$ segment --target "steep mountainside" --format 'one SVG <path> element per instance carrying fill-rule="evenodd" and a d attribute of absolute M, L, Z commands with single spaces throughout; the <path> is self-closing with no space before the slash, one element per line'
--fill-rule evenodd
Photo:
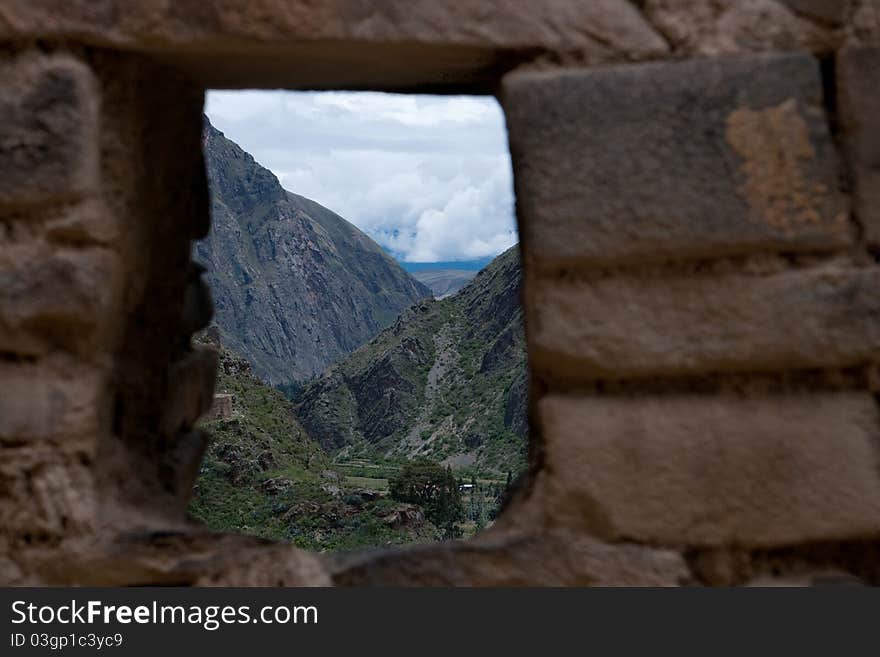
<path fill-rule="evenodd" d="M 211 443 L 202 463 L 189 511 L 213 530 L 245 533 L 294 543 L 299 547 L 318 550 L 343 549 L 438 540 L 443 534 L 426 517 L 420 508 L 397 502 L 364 485 L 375 481 L 367 478 L 351 477 L 335 469 L 321 447 L 309 438 L 296 421 L 292 406 L 280 392 L 265 385 L 251 374 L 248 362 L 222 348 L 217 390 L 227 402 L 222 412 L 202 424 L 211 434 Z"/>
<path fill-rule="evenodd" d="M 212 234 L 196 245 L 196 259 L 206 266 L 216 308 L 215 321 L 221 330 L 224 344 L 248 359 L 257 375 L 273 384 L 300 381 L 315 375 L 377 334 L 415 301 L 430 295 L 429 289 L 411 277 L 371 239 L 341 217 L 313 201 L 284 190 L 275 176 L 205 120 L 203 142 L 212 199 Z"/>
<path fill-rule="evenodd" d="M 468 466 L 499 472 L 520 470 L 525 462 L 526 432 L 526 357 L 520 300 L 520 269 L 517 246 L 495 259 L 456 295 L 440 300 L 425 300 L 409 309 L 390 327 L 303 389 L 297 404 L 297 417 L 310 435 L 338 458 L 426 457 L 458 467 Z"/>

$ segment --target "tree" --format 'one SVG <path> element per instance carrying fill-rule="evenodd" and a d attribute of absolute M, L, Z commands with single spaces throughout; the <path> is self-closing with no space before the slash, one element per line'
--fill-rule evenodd
<path fill-rule="evenodd" d="M 464 518 L 464 510 L 459 485 L 450 467 L 444 468 L 438 463 L 424 459 L 407 462 L 389 483 L 390 496 L 397 501 L 416 504 L 423 508 L 427 518 L 443 529 L 447 538 L 459 537 L 460 531 L 456 524 Z"/>
<path fill-rule="evenodd" d="M 477 483 L 475 478 L 472 474 L 470 489 L 468 515 L 469 519 L 476 520 L 478 515 L 476 494 L 477 496 Z"/>
<path fill-rule="evenodd" d="M 477 500 L 474 519 L 477 531 L 481 530 L 486 526 L 488 518 L 485 507 L 484 498 L 484 490 L 482 486 L 477 487 L 476 484 L 473 490 L 477 493 Z"/>

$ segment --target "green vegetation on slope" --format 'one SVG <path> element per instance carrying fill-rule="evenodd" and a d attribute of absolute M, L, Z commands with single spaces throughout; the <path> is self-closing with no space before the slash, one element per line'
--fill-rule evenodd
<path fill-rule="evenodd" d="M 265 385 L 252 375 L 247 362 L 223 349 L 217 387 L 217 392 L 233 394 L 233 415 L 206 422 L 203 426 L 213 437 L 203 462 L 190 507 L 190 514 L 214 530 L 242 533 L 291 542 L 300 547 L 317 550 L 353 549 L 358 547 L 399 544 L 435 540 L 442 537 L 442 533 L 417 506 L 392 500 L 366 481 L 350 479 L 334 469 L 324 451 L 306 435 L 294 417 L 292 406 L 280 392 Z"/>
<path fill-rule="evenodd" d="M 306 431 L 339 461 L 364 459 L 375 462 L 427 458 L 461 469 L 497 476 L 524 469 L 526 456 L 526 356 L 519 295 L 521 274 L 516 246 L 495 259 L 456 295 L 442 300 L 424 300 L 404 312 L 394 324 L 303 389 L 297 397 L 297 416 Z"/>

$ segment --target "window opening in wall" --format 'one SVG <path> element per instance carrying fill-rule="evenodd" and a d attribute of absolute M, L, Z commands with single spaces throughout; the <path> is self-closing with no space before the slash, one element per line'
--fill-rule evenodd
<path fill-rule="evenodd" d="M 208 93 L 203 142 L 211 192 L 212 233 L 195 246 L 195 259 L 205 267 L 216 307 L 212 327 L 195 339 L 221 350 L 221 364 L 213 407 L 201 422 L 213 437 L 195 487 L 190 513 L 213 529 L 254 534 L 321 551 L 468 537 L 493 522 L 512 481 L 526 466 L 527 372 L 520 297 L 520 268 L 513 208 L 512 176 L 502 111 L 494 99 L 338 92 L 220 91 Z"/>

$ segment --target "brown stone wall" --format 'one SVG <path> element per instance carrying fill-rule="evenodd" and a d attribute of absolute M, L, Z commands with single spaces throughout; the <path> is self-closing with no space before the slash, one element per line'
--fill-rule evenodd
<path fill-rule="evenodd" d="M 0 379 L 0 583 L 12 584 L 667 585 L 880 581 L 880 419 L 876 402 L 880 340 L 876 252 L 880 244 L 878 55 L 880 7 L 875 0 L 828 3 L 805 0 L 489 1 L 448 2 L 259 0 L 237 1 L 11 0 L 0 5 Z M 525 305 L 532 378 L 530 475 L 497 525 L 469 542 L 416 547 L 401 552 L 322 557 L 244 537 L 211 535 L 186 519 L 184 510 L 206 439 L 193 425 L 212 402 L 215 358 L 189 342 L 211 317 L 211 299 L 190 259 L 191 241 L 208 231 L 208 205 L 199 138 L 205 87 L 276 86 L 498 92 L 508 119 L 525 274 Z"/>

